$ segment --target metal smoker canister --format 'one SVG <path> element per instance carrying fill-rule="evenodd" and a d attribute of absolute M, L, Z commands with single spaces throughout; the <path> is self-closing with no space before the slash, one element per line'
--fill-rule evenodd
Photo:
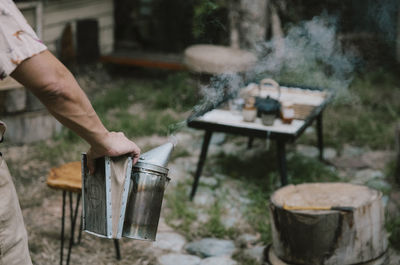
<path fill-rule="evenodd" d="M 128 238 L 155 241 L 164 193 L 166 187 L 170 180 L 167 176 L 169 171 L 165 166 L 168 162 L 169 156 L 173 148 L 173 143 L 168 143 L 151 150 L 141 156 L 139 162 L 135 164 L 132 170 L 132 175 L 128 202 L 126 210 L 125 219 L 123 230 L 123 236 Z"/>

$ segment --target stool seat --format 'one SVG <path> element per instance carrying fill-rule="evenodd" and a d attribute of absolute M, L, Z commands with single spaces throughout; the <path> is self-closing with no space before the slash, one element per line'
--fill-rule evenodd
<path fill-rule="evenodd" d="M 81 161 L 76 161 L 74 162 L 70 162 L 63 165 L 59 167 L 52 168 L 49 173 L 47 180 L 47 185 L 52 188 L 57 189 L 74 192 L 80 193 L 82 188 Z"/>
<path fill-rule="evenodd" d="M 184 64 L 191 70 L 197 72 L 211 74 L 216 74 L 231 73 L 244 72 L 250 69 L 255 63 L 257 59 L 255 55 L 247 51 L 242 50 L 229 47 L 214 45 L 207 45 L 202 44 L 198 45 L 194 45 L 187 48 L 184 52 Z"/>

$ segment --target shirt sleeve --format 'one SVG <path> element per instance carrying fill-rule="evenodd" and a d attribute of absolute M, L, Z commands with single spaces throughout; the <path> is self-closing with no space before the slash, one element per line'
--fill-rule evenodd
<path fill-rule="evenodd" d="M 11 0 L 0 0 L 0 79 L 3 79 L 15 70 L 16 67 L 23 61 L 47 49 L 47 48 L 38 38 L 35 32 L 29 25 L 19 10 Z"/>

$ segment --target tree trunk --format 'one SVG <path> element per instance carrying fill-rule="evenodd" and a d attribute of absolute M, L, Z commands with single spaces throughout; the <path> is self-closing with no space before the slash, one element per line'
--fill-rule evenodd
<path fill-rule="evenodd" d="M 279 58 L 283 57 L 284 49 L 284 35 L 280 18 L 278 14 L 277 8 L 276 8 L 272 3 L 270 7 L 271 13 L 271 19 L 272 39 L 273 43 L 274 41 L 275 56 Z"/>
<path fill-rule="evenodd" d="M 231 47 L 249 50 L 255 50 L 258 43 L 265 41 L 266 33 L 269 23 L 267 20 L 267 13 L 269 2 L 269 0 L 261 0 L 257 1 L 251 0 L 232 0 L 230 3 L 230 8 L 231 42 Z"/>
<path fill-rule="evenodd" d="M 281 259 L 288 263 L 299 264 L 346 265 L 367 262 L 377 258 L 384 254 L 387 248 L 387 241 L 384 226 L 384 210 L 381 199 L 382 194 L 378 191 L 362 186 L 344 183 L 316 183 L 312 184 L 293 185 L 287 186 L 275 192 L 271 198 L 270 206 L 273 244 L 273 252 Z M 336 211 L 332 207 L 338 207 Z"/>

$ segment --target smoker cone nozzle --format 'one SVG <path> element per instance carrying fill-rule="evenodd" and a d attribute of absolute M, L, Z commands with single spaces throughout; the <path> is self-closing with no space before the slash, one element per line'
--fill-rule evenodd
<path fill-rule="evenodd" d="M 150 150 L 140 156 L 139 161 L 140 162 L 151 164 L 163 167 L 166 167 L 168 163 L 170 155 L 174 147 L 174 143 L 169 142 Z"/>

